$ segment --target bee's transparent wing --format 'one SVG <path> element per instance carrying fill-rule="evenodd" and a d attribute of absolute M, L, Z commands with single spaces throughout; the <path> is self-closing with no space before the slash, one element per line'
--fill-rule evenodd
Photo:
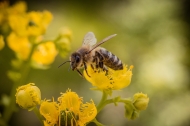
<path fill-rule="evenodd" d="M 82 46 L 83 45 L 84 46 L 85 45 L 89 45 L 91 47 L 96 44 L 97 40 L 93 32 L 88 32 L 84 37 Z"/>

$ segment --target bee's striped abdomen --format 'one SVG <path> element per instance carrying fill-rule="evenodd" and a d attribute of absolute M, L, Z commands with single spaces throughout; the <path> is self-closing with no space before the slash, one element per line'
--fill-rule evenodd
<path fill-rule="evenodd" d="M 122 70 L 123 69 L 123 65 L 121 60 L 115 55 L 103 48 L 101 48 L 97 51 L 102 55 L 104 64 L 109 67 L 115 70 Z"/>

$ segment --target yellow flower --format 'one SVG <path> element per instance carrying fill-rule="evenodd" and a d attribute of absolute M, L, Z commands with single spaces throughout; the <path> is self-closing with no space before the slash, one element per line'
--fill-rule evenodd
<path fill-rule="evenodd" d="M 51 21 L 52 19 L 52 15 L 49 11 L 37 12 L 33 11 L 29 13 L 28 12 L 28 17 L 29 25 L 28 23 L 29 27 L 27 28 L 28 32 L 28 35 L 31 35 L 36 36 L 44 34 L 46 31 L 47 27 Z"/>
<path fill-rule="evenodd" d="M 51 64 L 54 60 L 57 54 L 57 51 L 54 43 L 50 41 L 48 42 L 46 42 L 38 45 L 37 47 L 34 51 L 33 55 L 32 56 L 32 60 L 36 63 L 40 65 L 47 65 Z"/>
<path fill-rule="evenodd" d="M 21 37 L 17 36 L 13 31 L 8 37 L 7 39 L 8 45 L 16 54 L 19 59 L 25 60 L 27 59 L 31 49 L 31 45 L 27 37 Z"/>
<path fill-rule="evenodd" d="M 140 93 L 136 93 L 133 97 L 133 104 L 137 110 L 142 111 L 140 110 L 145 110 L 147 107 L 149 102 L 149 98 L 148 98 L 147 94 Z"/>
<path fill-rule="evenodd" d="M 47 27 L 51 21 L 52 19 L 52 15 L 49 11 L 37 12 L 33 11 L 25 14 L 13 14 L 9 16 L 9 24 L 13 31 L 17 33 L 20 36 L 36 36 L 43 35 L 46 31 Z"/>
<path fill-rule="evenodd" d="M 133 66 L 130 66 L 128 70 L 127 66 L 124 66 L 123 70 L 118 70 L 116 71 L 109 68 L 108 69 L 108 73 L 107 73 L 104 71 L 98 69 L 94 70 L 89 66 L 87 68 L 88 74 L 91 76 L 89 77 L 84 70 L 84 72 L 83 72 L 85 77 L 92 85 L 97 87 L 97 89 L 102 90 L 108 90 L 106 91 L 114 90 L 118 90 L 128 86 L 130 84 L 132 76 L 132 72 Z"/>
<path fill-rule="evenodd" d="M 0 25 L 4 23 L 5 22 L 7 17 L 6 12 L 7 9 L 9 4 L 8 5 L 8 1 L 2 1 L 4 2 L 0 2 Z"/>
<path fill-rule="evenodd" d="M 44 116 L 46 120 L 45 122 L 44 120 L 44 125 L 46 126 L 50 125 L 48 126 L 54 126 L 56 123 L 57 125 L 59 113 L 58 109 L 58 105 L 53 99 L 53 102 L 47 101 L 49 100 L 45 100 L 41 103 L 40 108 L 40 114 Z"/>
<path fill-rule="evenodd" d="M 11 15 L 16 15 L 14 14 L 19 15 L 20 15 L 25 13 L 27 9 L 26 3 L 24 1 L 20 1 L 13 5 L 9 7 L 9 2 L 7 1 L 2 1 L 4 2 L 0 2 L 0 24 L 2 24 L 7 22 L 7 18 Z"/>
<path fill-rule="evenodd" d="M 0 50 L 2 50 L 3 49 L 5 44 L 3 39 L 4 39 L 2 35 L 0 35 Z"/>
<path fill-rule="evenodd" d="M 58 100 L 60 103 L 59 108 L 61 116 L 60 121 L 59 119 L 59 124 L 64 125 L 69 124 L 74 126 L 75 125 L 79 126 L 83 126 L 87 123 L 94 119 L 95 118 L 97 114 L 97 110 L 95 106 L 95 105 L 91 99 L 91 102 L 89 103 L 83 104 L 82 102 L 82 98 L 79 97 L 75 92 L 71 92 L 71 90 L 67 90 L 66 93 L 62 94 L 62 95 Z"/>
<path fill-rule="evenodd" d="M 26 2 L 22 1 L 18 1 L 18 2 L 13 5 L 14 6 L 9 7 L 7 11 L 9 15 L 10 14 L 21 14 L 26 12 L 27 8 Z"/>
<path fill-rule="evenodd" d="M 16 95 L 16 103 L 21 107 L 25 109 L 28 109 L 29 111 L 32 110 L 35 106 L 36 108 L 36 105 L 40 104 L 41 98 L 41 93 L 38 87 L 33 85 L 36 85 L 33 83 L 29 83 L 29 84 L 21 86 L 18 88 L 15 97 Z"/>

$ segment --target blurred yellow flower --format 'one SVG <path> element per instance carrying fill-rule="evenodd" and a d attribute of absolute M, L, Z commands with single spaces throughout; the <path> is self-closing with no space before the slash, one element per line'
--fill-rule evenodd
<path fill-rule="evenodd" d="M 50 125 L 48 126 L 55 126 L 53 125 L 57 124 L 59 115 L 58 105 L 57 103 L 53 101 L 54 102 L 47 101 L 49 100 L 45 100 L 41 103 L 40 108 L 40 114 L 43 115 L 46 120 L 45 122 L 44 120 L 44 125 L 46 126 Z"/>
<path fill-rule="evenodd" d="M 1 51 L 4 47 L 5 43 L 4 44 L 4 39 L 2 35 L 0 35 L 0 49 Z"/>
<path fill-rule="evenodd" d="M 31 49 L 31 44 L 28 39 L 27 37 L 21 37 L 17 36 L 13 31 L 7 38 L 7 43 L 9 47 L 10 48 L 14 51 L 19 59 L 25 60 L 27 59 Z"/>
<path fill-rule="evenodd" d="M 8 14 L 22 14 L 26 12 L 27 8 L 26 2 L 22 1 L 18 1 L 18 2 L 8 8 L 7 11 Z"/>
<path fill-rule="evenodd" d="M 41 98 L 41 93 L 38 87 L 33 85 L 36 85 L 33 83 L 29 83 L 29 84 L 21 86 L 17 88 L 17 91 L 15 97 L 16 95 L 16 103 L 21 107 L 25 109 L 28 109 L 29 111 L 33 109 L 35 106 L 36 108 L 36 105 L 40 104 Z"/>
<path fill-rule="evenodd" d="M 75 92 L 71 92 L 71 90 L 67 90 L 66 93 L 62 94 L 62 96 L 58 98 L 59 103 L 60 101 L 59 109 L 61 113 L 62 111 L 62 116 L 67 116 L 64 118 L 62 117 L 63 120 L 60 120 L 61 123 L 66 123 L 64 124 L 60 124 L 63 125 L 68 124 L 80 126 L 84 126 L 85 124 L 89 122 L 95 118 L 97 114 L 97 110 L 95 106 L 95 105 L 91 99 L 91 102 L 89 103 L 83 104 L 82 102 L 82 98 L 79 97 Z"/>
<path fill-rule="evenodd" d="M 7 17 L 6 12 L 6 11 L 8 7 L 9 3 L 8 5 L 8 1 L 2 1 L 4 2 L 0 2 L 0 25 L 6 21 L 6 15 Z"/>
<path fill-rule="evenodd" d="M 46 42 L 38 45 L 34 51 L 33 55 L 32 56 L 32 60 L 36 63 L 42 65 L 47 65 L 51 64 L 54 60 L 58 52 L 57 51 L 54 43 L 50 41 L 48 42 Z"/>
<path fill-rule="evenodd" d="M 52 19 L 52 14 L 48 11 L 46 11 L 40 12 L 33 11 L 25 14 L 15 14 L 9 15 L 9 24 L 13 31 L 17 33 L 20 36 L 36 36 L 43 35 L 46 31 L 47 27 L 51 21 Z"/>
<path fill-rule="evenodd" d="M 88 74 L 91 76 L 89 77 L 86 73 L 84 69 L 84 73 L 83 71 L 85 77 L 92 85 L 97 87 L 97 89 L 102 90 L 118 90 L 126 87 L 130 84 L 132 76 L 132 72 L 133 66 L 130 66 L 128 70 L 127 66 L 123 67 L 123 70 L 118 70 L 116 71 L 109 68 L 108 69 L 108 73 L 99 69 L 94 70 L 94 69 L 91 68 L 91 66 L 88 66 L 87 68 Z"/>

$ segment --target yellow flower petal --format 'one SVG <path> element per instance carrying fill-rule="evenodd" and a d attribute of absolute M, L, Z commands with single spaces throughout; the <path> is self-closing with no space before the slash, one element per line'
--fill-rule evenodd
<path fill-rule="evenodd" d="M 47 65 L 51 64 L 54 60 L 57 54 L 57 51 L 54 43 L 52 42 L 47 42 L 39 45 L 38 46 L 35 50 L 32 56 L 32 60 L 38 64 Z"/>
<path fill-rule="evenodd" d="M 132 70 L 133 66 L 130 66 L 129 70 L 126 65 L 126 67 L 124 66 L 123 70 L 118 70 L 116 71 L 109 68 L 108 67 L 108 71 L 107 75 L 106 72 L 98 69 L 99 70 L 93 70 L 89 65 L 87 68 L 88 74 L 89 72 L 90 77 L 87 75 L 85 71 L 83 72 L 85 77 L 92 85 L 97 87 L 98 89 L 103 90 L 118 90 L 128 86 L 130 84 L 132 76 Z"/>
<path fill-rule="evenodd" d="M 13 31 L 8 37 L 7 39 L 8 45 L 16 54 L 18 57 L 19 58 L 23 60 L 26 60 L 27 59 L 31 49 L 31 45 L 27 37 L 21 37 L 17 36 Z"/>
<path fill-rule="evenodd" d="M 26 12 L 27 8 L 26 2 L 22 1 L 18 1 L 20 2 L 15 3 L 13 6 L 9 7 L 7 11 L 9 15 L 10 14 L 21 14 Z"/>
<path fill-rule="evenodd" d="M 90 103 L 82 104 L 80 114 L 79 113 L 80 120 L 78 120 L 78 124 L 81 126 L 83 126 L 88 122 L 89 122 L 95 118 L 97 114 L 97 110 L 95 105 L 93 101 L 92 102 L 92 99 Z"/>
<path fill-rule="evenodd" d="M 54 126 L 56 123 L 57 125 L 58 119 L 59 114 L 58 107 L 57 103 L 53 101 L 54 102 L 46 101 L 46 100 L 42 102 L 40 106 L 40 114 L 44 116 L 46 120 L 47 121 L 43 123 L 47 124 L 45 125 Z"/>
<path fill-rule="evenodd" d="M 25 109 L 32 110 L 36 105 L 40 104 L 41 98 L 41 94 L 39 88 L 35 86 L 34 85 L 33 83 L 29 83 L 29 84 L 21 86 L 18 88 L 15 97 L 16 95 L 16 103 L 20 106 Z"/>
<path fill-rule="evenodd" d="M 71 92 L 71 91 L 72 90 L 68 89 L 65 94 L 64 92 L 61 96 L 61 97 L 58 98 L 58 100 L 60 103 L 60 110 L 68 110 L 73 112 L 77 115 L 79 113 L 81 102 L 82 104 L 82 98 L 79 97 L 75 92 Z"/>

